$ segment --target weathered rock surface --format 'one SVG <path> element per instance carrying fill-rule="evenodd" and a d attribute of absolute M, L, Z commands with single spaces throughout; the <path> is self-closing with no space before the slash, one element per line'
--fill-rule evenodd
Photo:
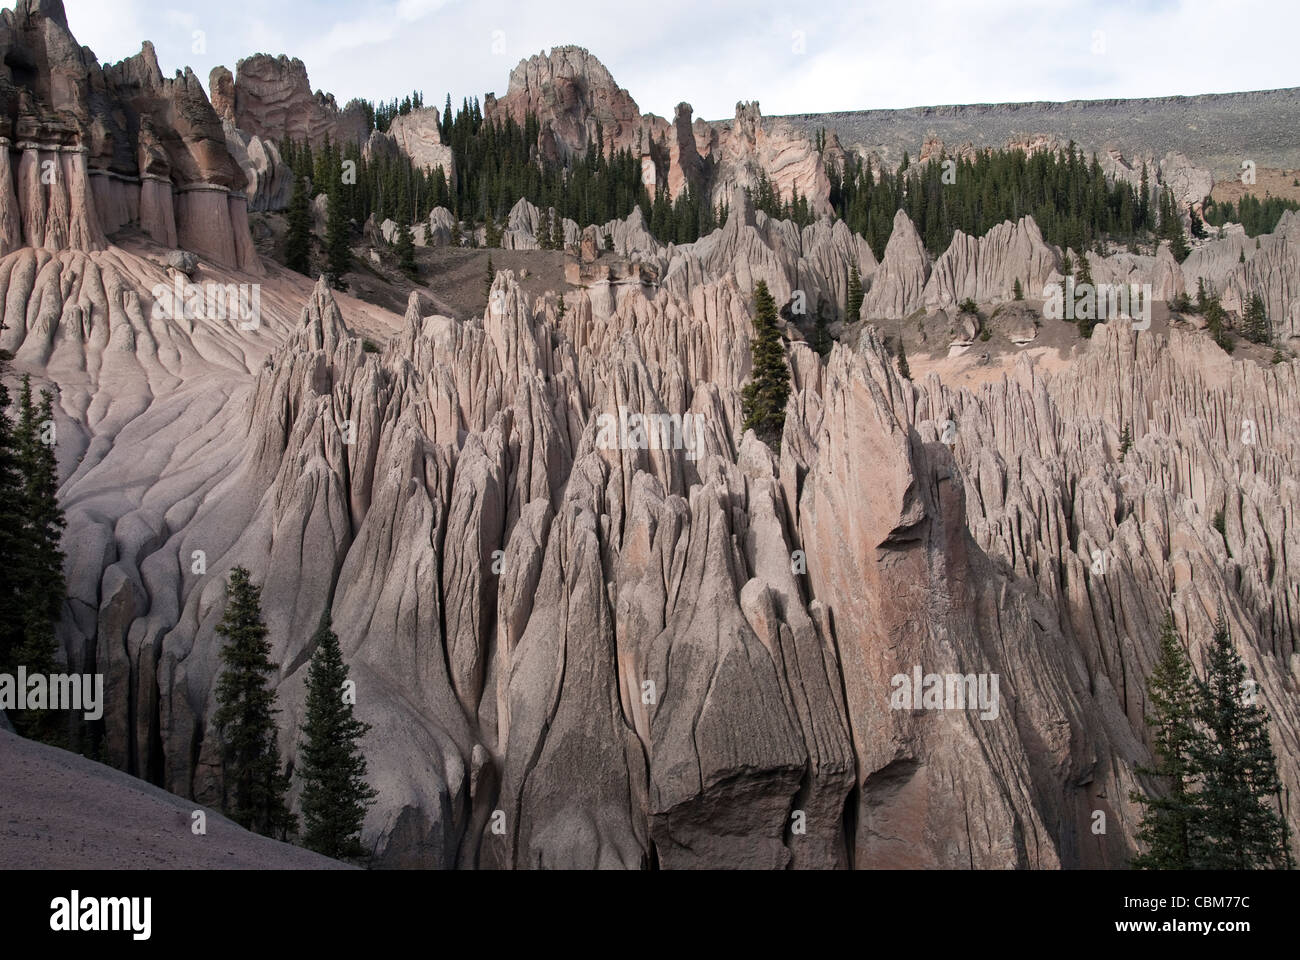
<path fill-rule="evenodd" d="M 878 270 L 872 278 L 870 288 L 864 297 L 860 316 L 865 319 L 901 319 L 923 307 L 925 302 L 925 291 L 931 270 L 930 258 L 916 229 L 904 211 L 899 210 L 895 216 L 892 232 Z M 942 300 L 942 294 L 936 293 L 935 302 Z M 963 278 L 962 286 L 969 282 Z"/>
<path fill-rule="evenodd" d="M 322 146 L 327 135 L 332 143 L 364 143 L 370 132 L 370 124 L 360 102 L 352 101 L 340 109 L 332 94 L 312 91 L 305 66 L 300 59 L 257 54 L 237 62 L 233 84 L 225 82 L 230 72 L 224 67 L 215 67 L 209 79 L 223 116 L 233 119 L 236 127 L 250 135 L 278 142 L 289 136 L 299 142 L 307 139 L 315 149 Z"/>

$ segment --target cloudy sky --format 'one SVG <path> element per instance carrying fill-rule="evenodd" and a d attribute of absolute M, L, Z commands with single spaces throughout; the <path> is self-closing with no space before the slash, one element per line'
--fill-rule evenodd
<path fill-rule="evenodd" d="M 206 81 L 210 69 L 256 52 L 296 55 L 306 63 L 313 87 L 333 92 L 342 102 L 352 97 L 387 98 L 420 88 L 431 106 L 490 91 L 504 94 L 510 69 L 521 59 L 557 44 L 578 43 L 596 54 L 645 111 L 670 116 L 676 102 L 687 99 L 706 120 L 732 116 L 737 99 L 758 99 L 766 115 L 932 104 L 1152 96 L 1261 89 L 1300 85 L 1300 4 L 1293 0 L 928 0 L 815 3 L 765 0 L 530 0 L 65 0 L 71 29 L 104 63 L 123 59 L 151 39 L 167 73 L 189 65 Z"/>

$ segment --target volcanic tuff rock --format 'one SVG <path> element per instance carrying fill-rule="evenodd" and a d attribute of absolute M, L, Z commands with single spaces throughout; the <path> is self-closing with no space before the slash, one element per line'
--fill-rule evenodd
<path fill-rule="evenodd" d="M 135 222 L 158 243 L 170 248 L 179 243 L 220 264 L 254 272 L 261 270 L 247 230 L 244 174 L 227 148 L 225 133 L 197 78 L 188 70 L 169 79 L 162 76 L 152 46 L 146 42 L 138 55 L 104 68 L 71 36 L 60 0 L 20 0 L 14 10 L 0 13 L 0 98 L 4 107 L 2 174 L 12 168 L 11 152 L 18 151 L 16 195 L 11 201 L 8 188 L 0 189 L 0 250 L 13 250 L 20 221 L 22 244 L 50 249 L 99 250 L 106 234 Z M 45 190 L 47 171 L 57 172 Z"/>
<path fill-rule="evenodd" d="M 442 168 L 449 181 L 454 184 L 455 170 L 454 157 L 450 146 L 442 143 L 439 127 L 439 114 L 437 108 L 427 107 L 394 117 L 386 134 L 373 131 L 366 149 L 371 150 L 376 136 L 385 137 L 410 158 L 418 168 Z"/>
<path fill-rule="evenodd" d="M 959 230 L 955 232 L 950 246 L 935 263 L 925 287 L 925 306 L 929 309 L 956 304 L 968 298 L 981 302 L 998 299 L 1008 300 L 1013 297 L 1016 280 L 1020 281 L 1023 291 L 1039 291 L 1054 271 L 1059 271 L 1061 265 L 1056 250 L 1045 242 L 1035 221 L 1027 215 L 1014 224 L 1008 221 L 993 228 L 980 238 L 970 237 Z"/>
<path fill-rule="evenodd" d="M 3 334 L 19 365 L 57 384 L 70 537 L 69 606 L 59 634 L 73 666 L 95 660 L 109 675 L 106 754 L 113 762 L 206 803 L 217 794 L 211 721 L 224 572 L 239 562 L 260 582 L 276 664 L 283 752 L 292 759 L 302 710 L 307 637 L 329 603 L 357 684 L 376 803 L 363 834 L 383 864 L 440 866 L 1117 866 L 1130 854 L 1138 813 L 1126 800 L 1147 755 L 1141 682 L 1154 657 L 1157 620 L 1170 605 L 1199 657 L 1220 603 L 1271 703 L 1281 745 L 1300 727 L 1289 702 L 1300 576 L 1272 559 L 1294 553 L 1296 368 L 1237 363 L 1193 335 L 1135 336 L 1124 325 L 1099 326 L 1080 364 L 1046 381 L 1030 371 L 972 393 L 900 379 L 872 329 L 822 362 L 801 342 L 790 345 L 793 391 L 779 457 L 739 431 L 740 389 L 749 373 L 749 307 L 735 268 L 748 257 L 776 283 L 805 239 L 842 275 L 837 239 L 771 221 L 738 203 L 727 226 L 699 243 L 665 251 L 673 282 L 619 288 L 603 300 L 574 290 L 564 318 L 500 273 L 483 317 L 428 316 L 417 293 L 382 354 L 367 353 L 323 282 L 294 321 L 291 277 L 274 270 L 264 286 L 262 327 L 156 319 L 137 306 L 156 269 L 123 250 L 90 254 L 21 250 L 0 262 L 0 295 L 22 322 Z M 999 712 L 889 710 L 892 676 L 924 670 L 999 675 Z M 654 444 L 609 446 L 598 425 L 621 408 L 669 418 Z M 1108 811 L 1109 833 L 1099 840 L 1088 831 L 1093 809 Z M 1258 421 L 1260 445 L 1239 444 L 1241 419 Z M 1123 425 L 1137 438 L 1122 465 L 1115 454 Z M 807 813 L 808 834 L 790 833 L 791 809 Z M 206 551 L 208 574 L 189 574 L 193 551 Z M 496 809 L 506 812 L 506 835 L 485 829 Z M 1294 786 L 1300 773 L 1288 747 L 1282 774 Z M 676 445 L 670 423 L 692 414 Z M 1226 545 L 1210 519 L 1224 510 Z"/>
<path fill-rule="evenodd" d="M 363 144 L 370 132 L 370 122 L 360 102 L 353 100 L 340 110 L 332 94 L 312 92 L 305 65 L 296 58 L 258 54 L 237 62 L 232 90 L 225 80 L 229 73 L 224 67 L 215 68 L 210 78 L 219 110 L 226 116 L 232 116 L 237 127 L 245 133 L 280 142 L 287 136 L 299 141 L 308 140 L 315 149 L 322 146 L 327 135 L 333 144 L 352 143 Z"/>
<path fill-rule="evenodd" d="M 779 122 L 768 125 L 763 124 L 758 102 L 737 104 L 735 117 L 731 124 L 715 129 L 706 153 L 715 167 L 711 187 L 711 201 L 715 207 L 728 200 L 737 188 L 757 188 L 761 174 L 767 178 L 783 199 L 790 200 L 794 191 L 807 200 L 813 213 L 819 215 L 828 214 L 830 187 L 823 160 L 811 142 L 788 125 Z"/>
<path fill-rule="evenodd" d="M 203 804 L 220 799 L 220 751 L 213 723 L 226 572 L 243 564 L 259 584 L 272 648 L 281 752 L 295 762 L 312 628 L 328 607 L 350 666 L 376 800 L 362 834 L 379 865 L 438 867 L 1120 867 L 1132 856 L 1140 814 L 1129 791 L 1152 788 L 1145 696 L 1161 618 L 1170 610 L 1199 667 L 1220 609 L 1268 707 L 1286 795 L 1300 789 L 1300 707 L 1295 669 L 1300 607 L 1300 364 L 1234 360 L 1201 334 L 1136 332 L 1123 320 L 1100 325 L 1059 371 L 1045 376 L 1024 357 L 1010 374 L 972 390 L 900 378 L 873 325 L 820 359 L 804 342 L 790 342 L 791 393 L 778 453 L 742 430 L 741 390 L 751 374 L 752 288 L 764 280 L 787 315 L 843 304 L 852 265 L 869 286 L 861 317 L 892 319 L 963 296 L 1005 297 L 1015 279 L 1056 275 L 1060 258 L 1028 219 L 956 241 L 932 266 L 913 225 L 900 211 L 882 261 L 842 223 L 775 221 L 735 194 L 725 226 L 689 245 L 657 244 L 639 213 L 597 227 L 642 281 L 567 291 L 563 317 L 553 296 L 528 297 L 510 272 L 497 273 L 481 316 L 443 317 L 416 291 L 401 318 L 267 264 L 258 325 L 153 309 L 175 278 L 150 242 L 125 235 L 76 248 L 61 241 L 72 211 L 98 212 L 84 196 L 30 190 L 34 147 L 11 198 L 0 190 L 0 291 L 14 371 L 54 390 L 69 592 L 57 636 L 68 668 L 106 674 L 103 756 L 114 765 Z M 85 75 L 152 111 L 124 157 L 137 170 L 219 189 L 244 172 L 227 151 L 220 121 L 185 76 L 162 83 L 144 52 L 124 66 Z M 1205 245 L 1193 267 L 1223 278 L 1225 301 L 1261 291 L 1280 326 L 1295 331 L 1300 221 L 1289 216 L 1234 268 L 1235 238 Z M 14 70 L 5 88 L 48 136 L 103 160 L 117 156 L 115 127 L 84 133 L 94 98 L 72 96 L 57 123 L 47 119 L 50 69 Z M 890 694 L 916 670 L 997 679 L 998 700 L 982 709 L 893 709 Z M 1156 257 L 1099 258 L 1097 274 L 1150 279 L 1166 297 L 1188 287 L 1166 245 Z M 26 0 L 0 24 L 37 30 L 46 51 L 67 40 L 56 2 Z M 164 181 L 148 179 L 154 229 L 175 209 L 182 236 L 195 221 Z M 209 255 L 192 266 L 195 282 L 233 284 L 248 279 Z M 507 225 L 513 243 L 536 242 L 537 208 L 518 205 Z M 1096 810 L 1107 814 L 1106 834 L 1091 833 Z"/>
<path fill-rule="evenodd" d="M 864 297 L 860 316 L 865 319 L 899 319 L 907 316 L 924 305 L 926 285 L 931 273 L 930 258 L 912 222 L 900 209 L 895 216 L 892 232 L 879 268 L 872 279 L 870 288 Z M 938 302 L 943 294 L 936 292 L 934 301 Z"/>
<path fill-rule="evenodd" d="M 648 133 L 637 105 L 628 92 L 617 85 L 605 66 L 584 48 L 567 45 L 554 47 L 547 53 L 539 53 L 521 62 L 511 71 L 507 93 L 499 99 L 489 98 L 485 106 L 486 118 L 510 116 L 522 127 L 528 113 L 536 114 L 542 126 L 543 152 L 550 160 L 563 160 L 583 152 L 595 141 L 598 124 L 605 140 L 601 149 L 636 148 L 639 131 L 645 148 L 658 137 Z M 660 126 L 667 126 L 661 119 L 655 118 Z"/>

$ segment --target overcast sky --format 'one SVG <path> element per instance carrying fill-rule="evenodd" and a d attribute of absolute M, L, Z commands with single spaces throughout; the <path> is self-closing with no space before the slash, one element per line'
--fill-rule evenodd
<path fill-rule="evenodd" d="M 71 30 L 106 63 L 138 53 L 141 40 L 152 40 L 165 73 L 190 65 L 206 83 L 210 69 L 256 52 L 294 55 L 305 61 L 313 87 L 334 93 L 341 103 L 355 96 L 376 100 L 423 89 L 427 104 L 441 106 L 448 90 L 455 101 L 489 91 L 505 94 L 510 69 L 521 59 L 557 44 L 574 43 L 593 51 L 644 111 L 671 117 L 674 104 L 687 99 L 706 120 L 731 117 L 737 100 L 757 99 L 766 115 L 935 104 L 1153 96 L 1263 89 L 1300 85 L 1300 1 L 1288 0 L 1097 0 L 1090 2 L 1003 0 L 917 0 L 881 2 L 773 2 L 769 0 L 532 0 L 65 0 Z"/>

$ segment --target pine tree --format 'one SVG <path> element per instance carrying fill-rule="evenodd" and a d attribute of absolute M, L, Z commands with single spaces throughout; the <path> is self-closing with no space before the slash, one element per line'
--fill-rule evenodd
<path fill-rule="evenodd" d="M 1126 423 L 1121 430 L 1120 439 L 1119 461 L 1123 462 L 1133 443 L 1131 429 Z"/>
<path fill-rule="evenodd" d="M 260 611 L 260 588 L 252 583 L 245 567 L 232 569 L 227 587 L 227 607 L 215 631 L 226 640 L 220 652 L 224 667 L 216 688 L 217 710 L 214 719 L 223 748 L 222 788 L 224 812 L 247 829 L 283 840 L 294 827 L 294 819 L 285 802 L 288 778 L 281 771 L 275 720 L 275 692 L 267 688 L 267 675 L 276 672 L 270 660 L 270 645 Z"/>
<path fill-rule="evenodd" d="M 25 554 L 22 572 L 24 600 L 24 639 L 18 650 L 18 660 L 31 672 L 53 673 L 56 656 L 54 628 L 59 618 L 66 593 L 63 571 L 64 556 L 60 545 L 65 522 L 63 512 L 57 500 L 58 470 L 54 444 L 53 397 L 49 391 L 42 391 L 40 408 L 34 404 L 29 376 L 23 375 L 19 406 L 20 418 L 17 431 L 19 469 L 23 480 L 21 497 Z M 49 728 L 42 717 L 39 728 L 48 734 Z"/>
<path fill-rule="evenodd" d="M 495 272 L 491 256 L 489 253 L 486 268 L 486 273 L 484 281 L 484 285 L 485 297 L 490 299 L 491 293 L 491 288 L 495 279 Z"/>
<path fill-rule="evenodd" d="M 819 300 L 818 307 L 814 323 L 814 329 L 811 346 L 823 358 L 828 356 L 832 348 L 833 341 L 830 335 L 826 315 L 827 306 L 824 300 Z"/>
<path fill-rule="evenodd" d="M 0 378 L 0 569 L 6 573 L 0 583 L 0 672 L 13 673 L 18 663 L 18 651 L 25 638 L 26 604 L 24 599 L 23 578 L 15 573 L 26 569 L 27 555 L 24 510 L 24 479 L 20 469 L 18 442 L 8 410 L 10 394 Z M 0 350 L 0 376 L 4 373 L 9 357 L 8 351 Z"/>
<path fill-rule="evenodd" d="M 366 810 L 378 793 L 366 782 L 367 765 L 358 745 L 370 727 L 354 718 L 352 701 L 348 697 L 348 672 L 338 639 L 331 627 L 330 612 L 324 611 L 312 642 L 314 651 L 308 671 L 305 714 L 300 745 L 298 775 L 302 783 L 303 846 L 333 858 L 356 858 L 364 855 L 359 838 Z"/>
<path fill-rule="evenodd" d="M 332 182 L 328 197 L 328 213 L 326 235 L 327 267 L 327 276 L 330 284 L 337 290 L 347 290 L 347 285 L 344 275 L 350 267 L 351 255 L 349 244 L 350 221 L 344 199 L 341 178 L 335 178 Z"/>
<path fill-rule="evenodd" d="M 899 350 L 897 366 L 899 375 L 904 379 L 911 380 L 911 375 L 910 368 L 906 354 L 905 345 L 900 335 L 899 342 Z"/>
<path fill-rule="evenodd" d="M 562 292 L 558 295 L 557 308 L 557 320 L 562 320 L 566 316 L 567 309 L 563 293 Z"/>
<path fill-rule="evenodd" d="M 1272 338 L 1271 326 L 1268 319 L 1266 307 L 1261 295 L 1257 293 L 1252 295 L 1244 320 L 1243 333 L 1246 339 L 1258 344 L 1268 344 Z"/>
<path fill-rule="evenodd" d="M 285 263 L 288 268 L 306 275 L 310 275 L 311 221 L 309 187 L 305 177 L 298 177 L 287 213 L 288 227 L 285 250 Z"/>
<path fill-rule="evenodd" d="M 415 259 L 415 248 L 413 234 L 409 224 L 404 219 L 400 224 L 398 229 L 396 247 L 399 269 L 410 276 L 415 276 L 419 270 Z"/>
<path fill-rule="evenodd" d="M 1220 613 L 1206 664 L 1206 679 L 1197 682 L 1195 717 L 1207 735 L 1193 742 L 1189 752 L 1192 768 L 1201 775 L 1201 789 L 1195 794 L 1193 814 L 1193 867 L 1200 869 L 1290 869 L 1293 865 L 1285 820 L 1274 807 L 1282 790 L 1268 732 L 1268 715 L 1256 702 L 1254 681 L 1247 679 L 1246 668 L 1233 647 L 1224 617 Z"/>
<path fill-rule="evenodd" d="M 765 282 L 760 280 L 754 287 L 754 324 L 756 335 L 751 341 L 752 377 L 742 390 L 743 430 L 753 429 L 760 439 L 772 446 L 779 447 L 790 389 L 790 376 L 780 332 L 777 327 L 777 308 Z"/>
<path fill-rule="evenodd" d="M 852 322 L 858 320 L 860 316 L 861 307 L 864 299 L 860 276 L 857 265 L 852 263 L 849 274 L 846 304 L 846 322 Z"/>
<path fill-rule="evenodd" d="M 1015 301 L 1023 301 L 1024 298 L 1023 293 L 1023 288 L 1020 279 L 1016 278 L 1014 282 L 1013 294 Z"/>
<path fill-rule="evenodd" d="M 1192 751 L 1202 738 L 1194 722 L 1195 687 L 1189 660 L 1184 652 L 1171 615 L 1167 614 L 1162 626 L 1159 644 L 1159 657 L 1147 683 L 1149 711 L 1145 719 L 1151 730 L 1156 766 L 1150 769 L 1140 768 L 1139 774 L 1156 777 L 1163 781 L 1164 793 L 1151 797 L 1135 790 L 1130 795 L 1132 801 L 1145 807 L 1137 838 L 1146 850 L 1132 861 L 1137 869 L 1188 869 L 1193 865 L 1192 828 L 1194 807 Z"/>

